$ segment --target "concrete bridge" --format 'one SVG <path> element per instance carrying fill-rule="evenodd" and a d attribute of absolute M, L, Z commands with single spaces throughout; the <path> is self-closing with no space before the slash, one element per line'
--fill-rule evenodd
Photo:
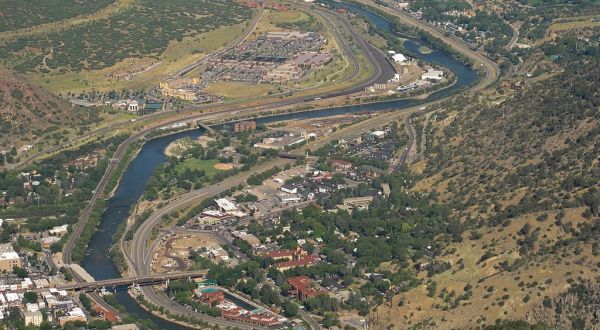
<path fill-rule="evenodd" d="M 196 124 L 197 122 L 198 127 L 205 129 L 207 133 L 208 132 L 218 136 L 221 136 L 221 134 L 211 127 L 201 121 L 197 121 Z"/>
<path fill-rule="evenodd" d="M 166 274 L 155 274 L 147 276 L 124 278 L 119 278 L 72 284 L 56 287 L 60 290 L 68 290 L 95 291 L 103 288 L 127 285 L 148 285 L 166 282 L 170 280 L 189 278 L 189 279 L 196 278 L 202 278 L 207 274 L 208 270 L 202 270 L 198 271 L 193 271 L 181 272 Z"/>

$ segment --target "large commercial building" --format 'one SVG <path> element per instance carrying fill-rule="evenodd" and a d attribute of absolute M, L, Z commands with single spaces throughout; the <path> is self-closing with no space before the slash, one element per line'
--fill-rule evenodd
<path fill-rule="evenodd" d="M 5 271 L 9 272 L 13 270 L 14 267 L 20 267 L 21 263 L 20 259 L 18 255 L 14 250 L 10 243 L 6 243 L 4 244 L 0 244 L 0 271 Z"/>

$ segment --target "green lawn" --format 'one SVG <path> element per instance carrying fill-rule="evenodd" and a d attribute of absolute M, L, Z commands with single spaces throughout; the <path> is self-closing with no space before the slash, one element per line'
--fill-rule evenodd
<path fill-rule="evenodd" d="M 220 162 L 217 160 L 213 160 L 191 159 L 187 159 L 182 163 L 177 165 L 176 169 L 179 173 L 184 172 L 186 168 L 192 170 L 204 170 L 207 177 L 211 177 L 215 174 L 220 171 L 213 166 Z"/>

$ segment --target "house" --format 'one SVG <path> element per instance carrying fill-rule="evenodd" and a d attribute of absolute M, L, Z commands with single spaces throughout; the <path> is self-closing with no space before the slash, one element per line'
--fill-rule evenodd
<path fill-rule="evenodd" d="M 295 276 L 297 277 L 292 277 L 287 280 L 292 289 L 289 290 L 288 293 L 293 296 L 297 296 L 299 300 L 304 302 L 308 298 L 315 297 L 328 292 L 319 288 L 306 276 Z"/>

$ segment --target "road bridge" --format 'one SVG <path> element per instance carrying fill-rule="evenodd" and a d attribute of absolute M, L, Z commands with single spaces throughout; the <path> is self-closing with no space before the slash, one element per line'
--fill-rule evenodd
<path fill-rule="evenodd" d="M 165 282 L 172 280 L 188 278 L 202 278 L 207 274 L 207 270 L 202 270 L 198 271 L 193 271 L 181 272 L 166 274 L 155 274 L 147 276 L 143 276 L 124 278 L 119 278 L 95 281 L 91 282 L 83 282 L 56 287 L 60 290 L 70 290 L 93 291 L 103 288 L 110 287 L 114 287 L 128 285 L 148 285 Z"/>

